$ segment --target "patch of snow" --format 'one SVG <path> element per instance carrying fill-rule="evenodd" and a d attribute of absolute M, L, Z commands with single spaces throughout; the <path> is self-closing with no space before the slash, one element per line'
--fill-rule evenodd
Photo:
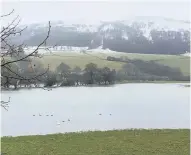
<path fill-rule="evenodd" d="M 30 35 L 31 37 L 35 35 L 34 31 L 32 31 Z"/>
<path fill-rule="evenodd" d="M 109 53 L 111 54 L 112 53 L 115 54 L 120 52 L 113 51 L 107 48 L 108 49 L 104 49 L 102 48 L 104 47 L 100 46 L 97 48 L 88 50 L 85 52 L 99 53 L 106 53 L 104 54 Z"/>
<path fill-rule="evenodd" d="M 125 32 L 122 36 L 123 39 L 128 40 L 129 38 Z"/>
<path fill-rule="evenodd" d="M 147 24 L 148 23 L 154 23 L 152 24 L 153 28 L 160 29 L 165 28 L 165 27 L 170 30 L 175 30 L 184 29 L 188 30 L 190 28 L 190 24 L 189 22 L 174 20 L 167 19 L 162 17 L 152 17 L 136 16 L 138 17 L 134 17 L 129 20 L 125 21 L 126 25 L 127 24 L 131 23 L 135 21 L 139 23 L 140 22 Z"/>
<path fill-rule="evenodd" d="M 79 52 L 85 50 L 85 51 L 89 48 L 87 47 L 80 47 L 64 46 L 59 46 L 53 47 L 49 46 L 51 47 L 40 47 L 38 51 L 40 55 L 41 54 L 53 52 L 59 52 L 57 51 L 64 52 L 66 51 L 69 52 L 67 51 L 72 52 Z M 30 53 L 34 51 L 37 47 L 38 46 L 31 46 L 24 48 L 24 49 L 26 53 Z M 49 50 L 46 49 L 48 48 Z"/>
<path fill-rule="evenodd" d="M 191 53 L 186 52 L 185 54 L 181 54 L 184 56 L 191 57 Z"/>
<path fill-rule="evenodd" d="M 103 26 L 103 29 L 102 27 L 101 32 L 104 32 L 108 30 L 114 30 L 114 27 L 110 24 Z"/>

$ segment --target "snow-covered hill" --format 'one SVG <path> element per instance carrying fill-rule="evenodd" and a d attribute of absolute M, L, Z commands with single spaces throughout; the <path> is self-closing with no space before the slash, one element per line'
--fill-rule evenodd
<path fill-rule="evenodd" d="M 171 19 L 160 17 L 144 17 L 139 16 L 141 17 L 136 17 L 125 20 L 119 21 L 104 22 L 104 21 L 98 23 L 94 25 L 86 23 L 82 24 L 78 23 L 67 23 L 63 21 L 55 21 L 51 22 L 51 27 L 54 28 L 66 28 L 71 29 L 78 32 L 96 32 L 99 30 L 100 26 L 105 25 L 101 30 L 102 32 L 115 29 L 113 25 L 115 23 L 119 23 L 123 24 L 127 26 L 131 26 L 136 23 L 137 25 L 138 23 L 141 28 L 152 30 L 152 29 L 163 30 L 170 30 L 174 31 L 185 30 L 190 30 L 190 22 L 188 21 L 182 21 Z M 37 24 L 26 25 L 22 25 L 22 27 L 26 26 L 30 29 L 36 30 L 40 29 L 45 28 L 49 25 L 46 23 L 35 23 Z"/>
<path fill-rule="evenodd" d="M 178 21 L 173 19 L 169 19 L 160 17 L 135 17 L 133 18 L 120 21 L 100 22 L 96 24 L 80 23 L 69 23 L 62 21 L 57 21 L 51 22 L 51 32 L 49 40 L 47 42 L 48 45 L 52 46 L 54 45 L 72 47 L 87 47 L 93 49 L 100 47 L 107 48 L 111 50 L 117 51 L 128 52 L 138 52 L 142 50 L 147 53 L 172 53 L 170 54 L 184 53 L 190 49 L 190 21 Z M 22 36 L 16 37 L 13 40 L 14 43 L 20 43 L 24 41 L 27 45 L 31 46 L 35 46 L 46 36 L 47 32 L 48 24 L 46 23 L 38 23 L 36 24 L 28 25 L 28 29 L 24 32 L 23 32 Z"/>

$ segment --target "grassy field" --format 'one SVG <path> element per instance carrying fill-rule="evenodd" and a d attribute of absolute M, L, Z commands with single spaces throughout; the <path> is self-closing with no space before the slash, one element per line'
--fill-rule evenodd
<path fill-rule="evenodd" d="M 74 52 L 53 52 L 53 54 L 45 54 L 42 58 L 38 59 L 37 60 L 41 62 L 44 66 L 46 68 L 47 68 L 49 64 L 51 70 L 55 70 L 58 65 L 63 62 L 64 63 L 68 65 L 72 68 L 74 68 L 78 66 L 82 69 L 84 69 L 85 65 L 89 63 L 94 63 L 98 65 L 98 67 L 107 67 L 118 70 L 126 63 L 112 61 L 108 61 L 106 60 L 107 56 L 112 56 L 119 57 L 124 56 L 130 59 L 139 59 L 144 61 L 148 61 L 152 60 L 160 64 L 161 64 L 174 68 L 179 68 L 185 76 L 186 75 L 190 75 L 190 57 L 188 57 L 180 55 L 166 55 L 146 54 L 140 54 L 136 53 L 132 54 L 132 53 L 113 52 L 109 53 L 93 52 L 88 52 L 87 54 Z M 8 59 L 10 58 L 5 58 Z"/>
<path fill-rule="evenodd" d="M 12 137 L 3 137 L 1 140 L 1 152 L 8 153 L 5 155 L 189 155 L 190 141 L 190 129 L 184 129 L 178 130 L 168 129 L 161 130 L 131 130 L 111 131 L 101 132 L 101 131 L 78 133 L 59 134 L 40 136 L 34 136 Z"/>
<path fill-rule="evenodd" d="M 57 52 L 57 53 L 45 55 L 41 61 L 42 62 L 44 66 L 48 66 L 49 63 L 51 69 L 53 70 L 62 62 L 66 63 L 68 65 L 72 68 L 76 67 L 77 66 L 81 67 L 83 69 L 87 63 L 91 63 L 89 62 L 95 63 L 99 66 L 97 67 L 103 67 L 107 66 L 114 69 L 119 70 L 122 66 L 125 63 L 117 62 L 113 62 L 105 60 L 108 56 L 113 56 L 117 57 L 124 56 L 128 57 L 130 59 L 139 59 L 147 61 L 152 60 L 156 61 L 157 63 L 162 64 L 169 66 L 173 68 L 180 68 L 180 69 L 184 75 L 189 75 L 190 73 L 190 57 L 171 55 L 164 55 L 144 54 L 139 54 L 123 53 L 117 52 L 119 53 L 88 53 L 88 54 L 69 52 Z"/>

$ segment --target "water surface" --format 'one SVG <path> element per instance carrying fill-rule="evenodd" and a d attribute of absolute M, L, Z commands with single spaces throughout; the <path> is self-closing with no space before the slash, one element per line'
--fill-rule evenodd
<path fill-rule="evenodd" d="M 11 91 L 2 92 L 2 99 L 6 100 L 11 97 L 10 107 L 8 112 L 2 109 L 1 136 L 6 136 L 10 135 L 15 136 L 23 135 L 46 134 L 62 132 L 69 132 L 93 130 L 109 130 L 116 129 L 139 128 L 190 128 L 189 103 L 189 88 L 183 87 L 178 84 L 122 84 L 111 87 L 80 87 L 56 88 L 51 91 L 47 91 L 42 89 Z"/>

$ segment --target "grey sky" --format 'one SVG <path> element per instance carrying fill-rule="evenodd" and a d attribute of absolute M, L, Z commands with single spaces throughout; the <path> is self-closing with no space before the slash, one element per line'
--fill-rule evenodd
<path fill-rule="evenodd" d="M 43 22 L 60 20 L 67 21 L 81 21 L 90 23 L 94 23 L 101 20 L 113 20 L 128 19 L 129 17 L 140 16 L 155 16 L 166 17 L 183 20 L 189 20 L 189 10 L 190 5 L 189 1 L 151 1 L 123 1 L 119 2 L 115 1 L 109 2 L 108 1 L 102 2 L 91 1 L 87 2 L 87 1 L 82 2 L 78 1 L 73 2 L 61 1 L 46 1 L 42 0 L 37 2 L 38 1 L 11 1 L 5 0 L 2 4 L 2 13 L 6 13 L 10 11 L 14 8 L 15 10 L 15 15 L 19 15 L 22 19 L 22 24 L 25 24 L 39 22 Z"/>

